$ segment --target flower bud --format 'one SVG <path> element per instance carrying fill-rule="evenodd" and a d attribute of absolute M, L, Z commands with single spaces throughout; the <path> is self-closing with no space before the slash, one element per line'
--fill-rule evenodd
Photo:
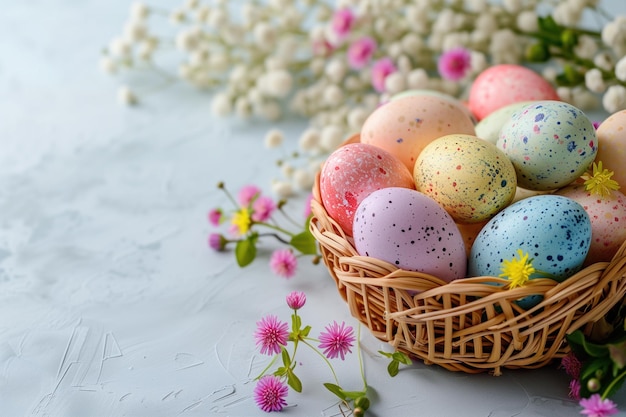
<path fill-rule="evenodd" d="M 363 397 L 358 397 L 354 402 L 355 407 L 360 408 L 364 411 L 366 411 L 370 406 L 370 400 L 365 396 L 361 396 Z"/>
<path fill-rule="evenodd" d="M 527 59 L 532 62 L 546 62 L 550 57 L 550 52 L 548 47 L 543 43 L 534 43 L 536 44 L 529 45 L 527 49 L 525 54 Z"/>
<path fill-rule="evenodd" d="M 563 45 L 563 46 L 566 50 L 570 50 L 577 45 L 578 41 L 578 37 L 576 33 L 570 29 L 565 29 L 561 34 L 561 41 Z"/>
<path fill-rule="evenodd" d="M 591 392 L 597 392 L 600 390 L 601 386 L 600 381 L 596 378 L 591 378 L 587 383 L 587 389 Z"/>
<path fill-rule="evenodd" d="M 365 414 L 365 410 L 359 407 L 355 407 L 353 411 L 353 416 L 356 417 L 363 417 Z"/>

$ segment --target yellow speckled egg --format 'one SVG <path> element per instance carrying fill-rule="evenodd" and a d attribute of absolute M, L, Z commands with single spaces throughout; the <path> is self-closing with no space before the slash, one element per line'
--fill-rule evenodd
<path fill-rule="evenodd" d="M 459 223 L 477 223 L 491 218 L 510 203 L 515 195 L 517 182 L 514 168 L 507 156 L 493 144 L 474 136 L 468 135 L 452 134 L 434 140 L 423 149 L 415 163 L 413 174 L 417 190 L 433 198 Z"/>
<path fill-rule="evenodd" d="M 434 95 L 410 95 L 389 102 L 381 106 L 371 113 L 364 123 L 361 132 L 361 142 L 376 146 L 387 151 L 400 159 L 411 171 L 419 154 L 425 146 L 435 139 L 446 135 L 456 133 L 474 135 L 474 125 L 467 113 L 450 101 Z"/>
<path fill-rule="evenodd" d="M 603 167 L 610 170 L 614 171 L 613 179 L 619 183 L 623 188 L 621 189 L 626 189 L 626 170 L 623 165 L 626 160 L 626 110 L 622 110 L 611 115 L 601 123 L 597 130 L 598 146 L 598 151 L 596 157 L 596 161 L 602 161 Z"/>

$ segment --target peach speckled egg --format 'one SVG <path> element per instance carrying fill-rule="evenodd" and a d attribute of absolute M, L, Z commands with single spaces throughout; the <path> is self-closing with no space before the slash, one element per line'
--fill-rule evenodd
<path fill-rule="evenodd" d="M 322 167 L 320 175 L 320 191 L 323 204 L 331 218 L 335 220 L 347 235 L 352 236 L 352 225 L 354 214 L 360 202 L 372 192 L 379 189 L 393 186 L 397 187 L 414 188 L 412 176 L 408 169 L 396 158 L 384 150 L 368 144 L 358 143 L 349 143 L 335 150 L 327 159 Z"/>
<path fill-rule="evenodd" d="M 458 107 L 475 123 L 474 115 L 472 114 L 467 105 L 467 104 L 450 95 L 436 90 L 424 89 L 409 89 L 396 94 L 391 97 L 390 100 L 391 101 L 403 98 L 408 96 L 412 96 L 427 95 L 438 97 L 448 101 Z"/>
<path fill-rule="evenodd" d="M 364 123 L 361 132 L 361 142 L 373 145 L 386 150 L 401 160 L 409 170 L 412 170 L 418 155 L 426 145 L 436 138 L 450 134 L 457 133 L 474 135 L 474 124 L 466 112 L 450 101 L 434 95 L 414 95 L 397 99 L 384 104 L 371 113 Z"/>
<path fill-rule="evenodd" d="M 494 111 L 510 104 L 523 101 L 546 100 L 560 100 L 553 86 L 537 73 L 526 67 L 513 64 L 501 64 L 492 66 L 479 74 L 470 87 L 469 98 L 469 108 L 478 120 L 481 120 Z"/>
<path fill-rule="evenodd" d="M 456 223 L 457 226 L 464 240 L 466 251 L 466 255 L 469 257 L 474 242 L 477 236 L 485 225 L 487 224 L 488 220 L 476 223 Z"/>
<path fill-rule="evenodd" d="M 463 238 L 452 218 L 433 200 L 420 192 L 405 188 L 389 187 L 372 193 L 361 202 L 354 218 L 354 236 L 355 248 L 360 255 L 383 260 L 403 269 L 428 273 L 446 281 L 465 277 L 467 261 Z"/>
<path fill-rule="evenodd" d="M 436 139 L 425 147 L 417 159 L 413 172 L 416 189 L 436 200 L 457 222 L 474 223 L 488 220 L 511 202 L 515 194 L 517 181 L 514 167 L 506 155 L 493 144 L 474 136 L 454 134 Z"/>
<path fill-rule="evenodd" d="M 610 196 L 603 197 L 586 190 L 584 185 L 581 181 L 561 189 L 555 193 L 575 200 L 585 209 L 591 221 L 592 233 L 591 245 L 585 261 L 587 265 L 595 262 L 610 261 L 626 238 L 626 196 L 619 191 L 611 191 Z"/>
<path fill-rule="evenodd" d="M 596 161 L 601 161 L 605 168 L 614 171 L 613 179 L 619 183 L 622 187 L 626 188 L 626 169 L 624 165 L 626 161 L 626 109 L 611 115 L 601 123 L 597 130 L 598 144 L 598 151 L 596 157 Z"/>

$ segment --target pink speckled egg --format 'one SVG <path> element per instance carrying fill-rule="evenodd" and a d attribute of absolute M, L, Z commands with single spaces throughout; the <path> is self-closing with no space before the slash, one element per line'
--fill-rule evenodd
<path fill-rule="evenodd" d="M 626 187 L 626 170 L 624 166 L 626 159 L 626 110 L 622 110 L 611 115 L 601 123 L 597 130 L 598 146 L 598 151 L 596 157 L 596 161 L 601 161 L 604 168 L 614 171 L 613 179 L 619 183 L 622 187 Z"/>
<path fill-rule="evenodd" d="M 406 188 L 390 187 L 373 192 L 361 202 L 354 217 L 354 236 L 355 248 L 360 255 L 367 256 L 386 261 L 402 269 L 423 272 L 437 277 L 448 282 L 452 280 L 465 277 L 467 261 L 463 237 L 453 220 L 435 201 L 420 192 Z"/>
<path fill-rule="evenodd" d="M 555 193 L 576 200 L 585 210 L 591 220 L 592 234 L 591 245 L 585 261 L 586 265 L 603 261 L 610 261 L 626 238 L 626 196 L 619 191 L 612 191 L 610 196 L 603 197 L 586 190 L 581 180 L 569 186 L 561 189 Z"/>
<path fill-rule="evenodd" d="M 459 105 L 447 99 L 432 95 L 411 95 L 395 99 L 381 106 L 371 113 L 364 123 L 361 130 L 361 142 L 373 145 L 386 150 L 401 160 L 411 172 L 419 154 L 424 147 L 433 140 L 442 136 L 455 133 L 474 135 L 474 125 L 470 117 Z"/>
<path fill-rule="evenodd" d="M 553 86 L 537 73 L 530 69 L 519 65 L 509 64 L 493 65 L 479 74 L 470 87 L 468 107 L 479 121 L 491 113 L 507 105 L 523 101 L 548 100 L 560 100 Z"/>
<path fill-rule="evenodd" d="M 384 150 L 369 144 L 357 143 L 349 143 L 334 151 L 327 159 L 322 167 L 320 175 L 320 191 L 323 204 L 331 218 L 335 220 L 347 235 L 352 236 L 353 216 L 360 202 L 373 191 L 387 187 L 397 187 L 414 188 L 412 176 L 408 169 L 396 158 Z"/>

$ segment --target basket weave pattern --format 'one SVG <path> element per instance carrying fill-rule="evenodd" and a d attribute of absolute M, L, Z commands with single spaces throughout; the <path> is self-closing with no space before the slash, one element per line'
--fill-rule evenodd
<path fill-rule="evenodd" d="M 611 261 L 592 264 L 561 283 L 548 279 L 533 279 L 522 287 L 512 289 L 502 288 L 508 281 L 494 277 L 476 277 L 447 282 L 427 274 L 399 269 L 390 263 L 358 254 L 351 240 L 328 214 L 321 202 L 318 175 L 313 191 L 311 231 L 319 243 L 324 262 L 336 283 L 338 291 L 349 307 L 351 314 L 371 330 L 374 336 L 399 350 L 422 359 L 426 364 L 437 364 L 450 370 L 471 373 L 489 371 L 499 376 L 504 368 L 539 368 L 570 351 L 564 336 L 578 329 L 590 335 L 593 324 L 624 298 L 626 291 L 626 241 Z M 518 298 L 538 294 L 543 295 L 543 301 L 527 312 L 514 303 Z"/>

